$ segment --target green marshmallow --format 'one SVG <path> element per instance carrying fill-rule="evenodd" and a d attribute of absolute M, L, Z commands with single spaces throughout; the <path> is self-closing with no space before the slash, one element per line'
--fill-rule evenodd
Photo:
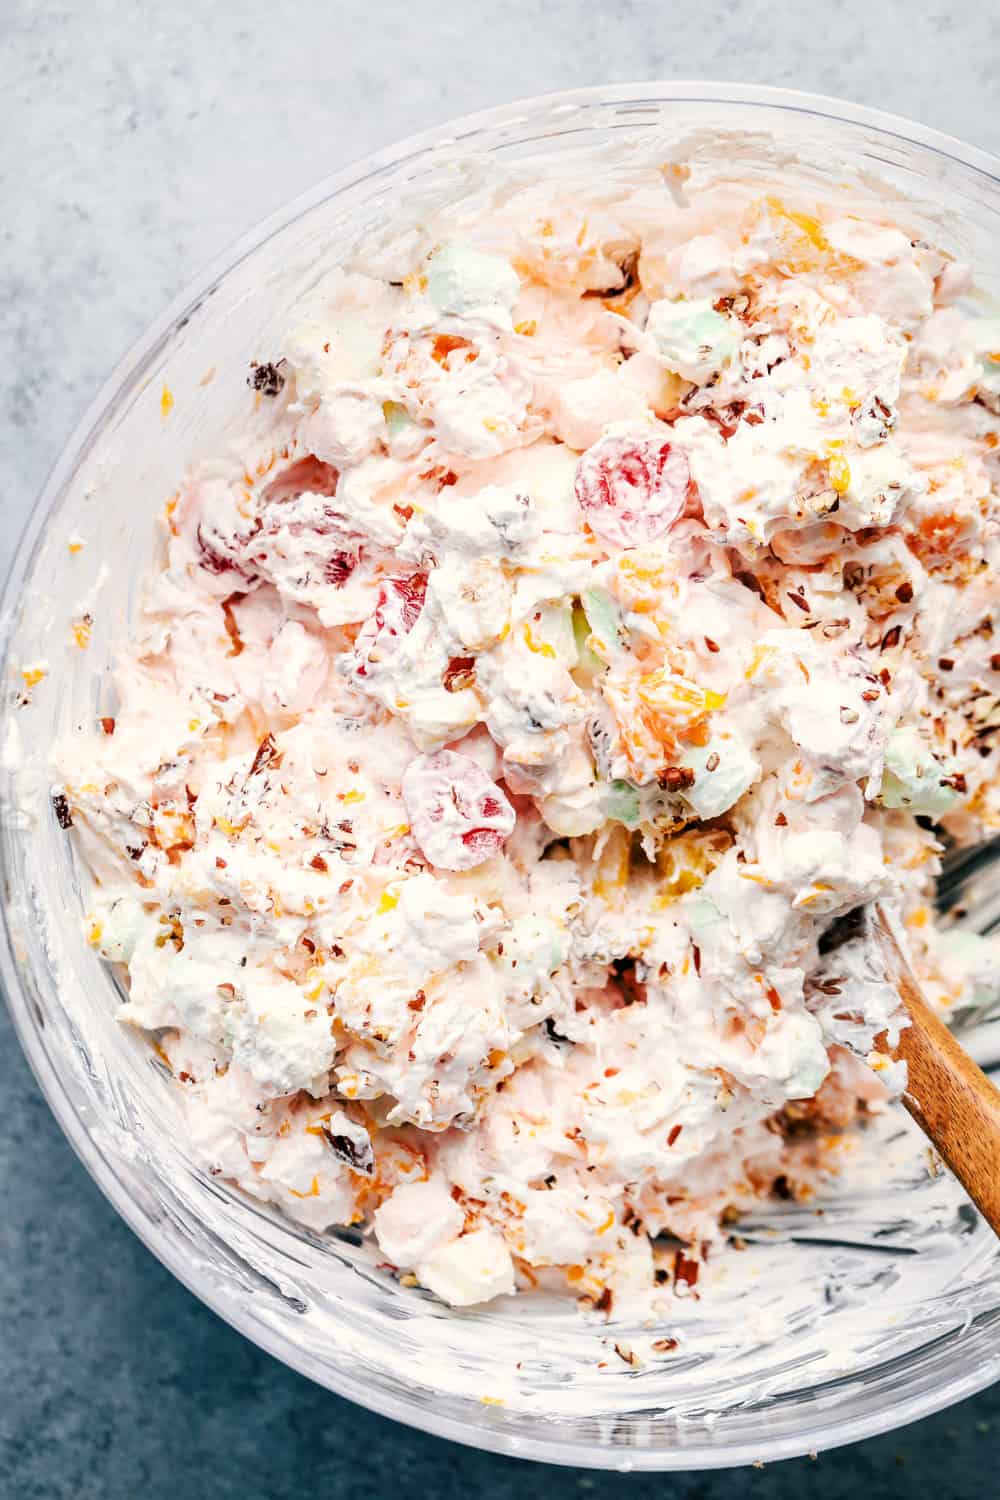
<path fill-rule="evenodd" d="M 936 758 L 918 731 L 911 727 L 897 728 L 889 738 L 885 758 L 885 768 L 880 796 L 881 806 L 891 809 L 905 808 L 916 814 L 938 817 L 952 810 L 960 799 L 960 793 L 948 782 L 949 768 Z"/>
<path fill-rule="evenodd" d="M 647 328 L 667 369 L 696 384 L 703 384 L 719 371 L 735 352 L 740 340 L 740 326 L 728 317 L 716 311 L 708 298 L 688 301 L 659 300 L 651 306 Z"/>

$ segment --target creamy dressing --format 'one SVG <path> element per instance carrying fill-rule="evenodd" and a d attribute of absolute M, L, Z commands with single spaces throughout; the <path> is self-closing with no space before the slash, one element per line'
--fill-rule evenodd
<path fill-rule="evenodd" d="M 165 509 L 163 563 L 148 580 L 129 655 L 119 665 L 117 715 L 58 751 L 58 787 L 96 881 L 88 935 L 129 977 L 122 1019 L 155 1034 L 185 1097 L 195 1153 L 210 1169 L 314 1228 L 370 1224 L 384 1260 L 457 1306 L 546 1282 L 605 1307 L 679 1277 L 686 1290 L 732 1214 L 775 1189 L 807 1197 L 835 1167 L 823 1139 L 903 1086 L 900 1072 L 864 1066 L 878 1034 L 901 1024 L 895 998 L 863 938 L 822 956 L 817 941 L 834 918 L 878 898 L 900 913 L 918 974 L 942 1010 L 991 1003 L 1000 987 L 995 947 L 934 931 L 932 893 L 940 848 L 927 819 L 969 841 L 1000 824 L 997 771 L 1000 323 L 961 303 L 969 278 L 946 256 L 868 210 L 705 177 L 676 193 L 654 172 L 624 194 L 570 206 L 532 184 L 469 220 L 450 209 L 429 254 L 411 248 L 402 279 L 339 271 L 250 397 L 238 455 L 190 471 Z M 654 1240 L 668 1233 L 688 1247 L 679 1259 Z"/>

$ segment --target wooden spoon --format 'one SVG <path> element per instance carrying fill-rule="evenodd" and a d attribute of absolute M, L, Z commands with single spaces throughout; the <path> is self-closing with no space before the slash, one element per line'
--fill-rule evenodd
<path fill-rule="evenodd" d="M 890 1047 L 885 1032 L 875 1040 L 876 1049 L 907 1064 L 908 1082 L 902 1101 L 995 1232 L 1000 1236 L 1000 1093 L 929 1006 L 915 980 L 885 911 L 876 904 L 872 928 L 885 958 L 888 975 L 897 988 L 911 1024 L 902 1030 L 896 1047 Z"/>

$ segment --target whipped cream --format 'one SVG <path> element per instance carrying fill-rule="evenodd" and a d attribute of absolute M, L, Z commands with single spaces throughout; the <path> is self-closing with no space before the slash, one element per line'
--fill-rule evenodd
<path fill-rule="evenodd" d="M 734 1214 L 772 1191 L 808 1197 L 836 1167 L 828 1141 L 904 1081 L 864 1065 L 878 1035 L 902 1025 L 895 995 L 863 935 L 827 953 L 819 940 L 836 917 L 879 899 L 900 916 L 916 970 L 941 1012 L 993 1002 L 998 986 L 995 946 L 934 929 L 933 890 L 943 831 L 970 841 L 1000 824 L 997 770 L 1000 322 L 976 312 L 963 268 L 898 225 L 879 202 L 844 204 L 703 171 L 680 192 L 655 172 L 571 204 L 541 183 L 510 187 L 488 210 L 453 208 L 385 256 L 393 274 L 337 270 L 249 396 L 235 454 L 191 469 L 163 512 L 163 545 L 117 674 L 116 714 L 59 747 L 55 797 L 94 876 L 89 940 L 128 976 L 122 1020 L 153 1035 L 184 1094 L 194 1151 L 208 1169 L 315 1229 L 363 1224 L 387 1266 L 458 1307 L 546 1284 L 609 1312 L 613 1300 L 687 1294 Z"/>

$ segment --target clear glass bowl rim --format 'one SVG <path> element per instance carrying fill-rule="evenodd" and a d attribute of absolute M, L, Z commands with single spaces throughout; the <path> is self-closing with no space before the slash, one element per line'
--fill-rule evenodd
<path fill-rule="evenodd" d="M 775 1439 L 763 1432 L 759 1441 L 717 1445 L 710 1438 L 681 1447 L 627 1448 L 617 1457 L 614 1448 L 560 1442 L 557 1438 L 513 1438 L 500 1429 L 436 1413 L 418 1400 L 375 1398 L 343 1371 L 320 1370 L 290 1339 L 247 1316 L 240 1317 L 202 1286 L 177 1245 L 155 1233 L 102 1151 L 38 1039 L 27 996 L 21 983 L 4 894 L 0 902 L 0 979 L 20 1044 L 45 1098 L 68 1141 L 117 1213 L 178 1280 L 239 1332 L 284 1363 L 353 1402 L 437 1436 L 508 1455 L 582 1467 L 660 1471 L 720 1468 L 792 1457 L 870 1437 L 920 1419 L 977 1393 L 997 1378 L 993 1360 L 973 1368 L 959 1360 L 950 1380 L 885 1401 L 866 1415 L 845 1422 L 817 1410 L 814 1428 Z M 770 86 L 712 82 L 654 80 L 552 92 L 455 118 L 369 154 L 324 179 L 268 216 L 217 255 L 175 298 L 122 357 L 83 414 L 54 465 L 19 539 L 0 600 L 3 654 L 7 657 L 9 624 L 50 514 L 102 429 L 120 394 L 154 358 L 178 325 L 219 280 L 272 237 L 315 206 L 390 167 L 488 131 L 518 123 L 524 117 L 612 105 L 713 104 L 758 107 L 863 127 L 918 147 L 1000 183 L 1000 158 L 953 136 L 892 113 L 824 95 Z"/>

